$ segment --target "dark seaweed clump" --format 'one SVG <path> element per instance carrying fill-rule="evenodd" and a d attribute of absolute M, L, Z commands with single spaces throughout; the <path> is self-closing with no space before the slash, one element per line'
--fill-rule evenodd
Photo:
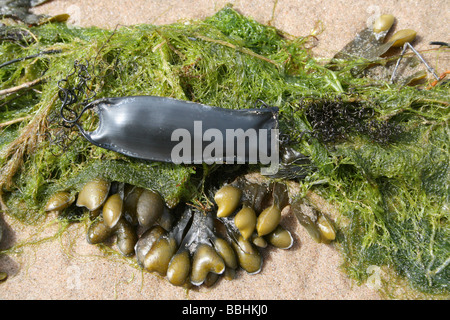
<path fill-rule="evenodd" d="M 305 112 L 307 119 L 312 127 L 312 135 L 325 143 L 333 143 L 348 139 L 350 135 L 355 134 L 366 136 L 373 142 L 386 145 L 394 141 L 402 131 L 402 127 L 398 124 L 375 118 L 375 113 L 372 108 L 365 106 L 363 102 L 345 102 L 339 98 L 332 99 L 324 98 L 320 98 L 304 103 Z"/>

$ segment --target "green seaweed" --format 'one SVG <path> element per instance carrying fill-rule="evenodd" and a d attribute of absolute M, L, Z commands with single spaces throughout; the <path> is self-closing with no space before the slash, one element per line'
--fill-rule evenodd
<path fill-rule="evenodd" d="M 368 67 L 369 63 L 351 60 L 340 62 L 339 70 L 332 70 L 319 63 L 308 51 L 308 36 L 295 38 L 243 16 L 228 6 L 210 18 L 162 26 L 146 25 L 122 26 L 114 30 L 75 27 L 60 23 L 49 23 L 34 27 L 20 26 L 23 37 L 16 41 L 2 41 L 2 33 L 19 34 L 16 26 L 4 26 L 0 36 L 0 63 L 48 50 L 62 51 L 10 64 L 0 69 L 0 91 L 43 77 L 43 81 L 29 89 L 4 96 L 0 103 L 0 123 L 22 118 L 15 123 L 1 127 L 0 183 L 4 211 L 25 223 L 34 223 L 46 215 L 41 208 L 51 194 L 60 190 L 78 191 L 87 180 L 97 176 L 159 190 L 171 207 L 181 200 L 195 201 L 203 197 L 203 190 L 197 188 L 213 170 L 200 166 L 187 166 L 139 161 L 95 147 L 72 132 L 63 134 L 63 149 L 57 142 L 59 129 L 57 119 L 60 105 L 57 83 L 71 73 L 75 62 L 88 63 L 92 77 L 88 87 L 96 94 L 96 98 L 118 96 L 143 95 L 165 96 L 233 109 L 253 108 L 258 99 L 280 108 L 280 129 L 289 136 L 290 146 L 307 156 L 318 170 L 312 172 L 304 179 L 295 179 L 303 188 L 312 190 L 337 207 L 340 214 L 336 221 L 339 231 L 336 246 L 342 252 L 344 259 L 343 269 L 361 284 L 368 279 L 368 267 L 373 265 L 390 267 L 393 276 L 404 278 L 414 290 L 436 297 L 449 295 L 450 223 L 450 177 L 449 84 L 439 85 L 428 90 L 391 84 L 354 74 L 355 67 Z M 352 118 L 353 126 L 339 139 L 327 139 L 327 131 L 315 132 L 314 123 L 307 113 L 308 106 L 318 108 L 322 103 L 340 108 L 342 113 L 359 108 L 371 111 L 370 118 Z M 346 123 L 337 118 L 328 122 L 327 130 L 341 130 Z M 95 126 L 95 118 L 88 113 L 83 120 L 85 126 Z M 387 280 L 385 286 L 392 287 L 395 282 Z M 77 79 L 70 79 L 69 85 L 73 85 Z"/>

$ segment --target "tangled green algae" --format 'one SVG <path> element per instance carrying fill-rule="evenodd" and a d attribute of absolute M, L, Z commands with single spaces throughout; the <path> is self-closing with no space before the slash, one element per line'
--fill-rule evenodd
<path fill-rule="evenodd" d="M 314 168 L 306 177 L 294 178 L 304 189 L 313 191 L 335 206 L 339 212 L 336 222 L 339 231 L 336 246 L 343 253 L 345 269 L 351 278 L 363 283 L 369 277 L 368 266 L 385 266 L 394 274 L 406 279 L 413 289 L 422 293 L 448 297 L 450 277 L 450 167 L 449 92 L 448 83 L 426 90 L 416 87 L 403 87 L 355 75 L 354 66 L 361 68 L 361 61 L 346 60 L 334 71 L 320 64 L 309 52 L 310 36 L 294 38 L 239 14 L 230 7 L 226 7 L 210 18 L 162 26 L 146 25 L 122 26 L 113 31 L 96 28 L 79 28 L 60 23 L 49 23 L 38 26 L 2 26 L 0 36 L 0 63 L 50 50 L 53 52 L 0 67 L 0 122 L 1 174 L 0 178 L 3 211 L 26 223 L 34 223 L 44 216 L 43 205 L 52 193 L 62 190 L 78 191 L 85 182 L 95 177 L 101 177 L 159 191 L 169 205 L 201 198 L 197 186 L 204 178 L 197 177 L 208 172 L 205 167 L 143 162 L 95 147 L 83 139 L 74 139 L 63 152 L 52 136 L 60 107 L 57 82 L 72 72 L 75 61 L 88 62 L 92 77 L 89 88 L 96 93 L 96 98 L 118 96 L 145 95 L 165 96 L 233 109 L 252 108 L 258 99 L 280 108 L 280 130 L 289 137 L 290 146 L 310 158 Z M 351 118 L 351 124 L 357 129 L 367 122 L 390 125 L 366 126 L 366 131 L 350 129 L 338 121 L 324 121 L 331 115 L 326 112 L 313 118 L 308 110 L 334 104 L 343 114 L 332 113 L 332 117 L 348 116 L 350 110 L 371 110 L 369 117 Z M 11 93 L 7 90 L 37 79 L 43 80 L 29 88 Z M 323 139 L 327 133 L 340 132 L 336 139 Z M 375 131 L 387 139 L 375 139 L 370 130 Z M 95 121 L 88 115 L 84 122 L 93 126 Z M 320 125 L 322 136 L 313 133 Z"/>

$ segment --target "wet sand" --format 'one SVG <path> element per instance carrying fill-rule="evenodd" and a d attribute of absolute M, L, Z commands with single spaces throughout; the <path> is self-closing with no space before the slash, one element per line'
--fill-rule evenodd
<path fill-rule="evenodd" d="M 380 299 L 378 292 L 366 284 L 358 285 L 351 281 L 340 269 L 342 259 L 333 245 L 316 244 L 288 211 L 284 210 L 282 224 L 294 235 L 295 245 L 288 250 L 269 249 L 264 252 L 264 267 L 258 275 L 250 275 L 241 270 L 234 281 L 221 280 L 212 288 L 203 287 L 189 291 L 171 285 L 165 280 L 153 274 L 143 273 L 118 256 L 104 257 L 104 253 L 94 246 L 88 244 L 85 239 L 86 224 L 74 224 L 60 237 L 45 240 L 58 232 L 59 225 L 50 223 L 55 217 L 49 215 L 47 227 L 40 231 L 33 227 L 22 226 L 8 217 L 4 217 L 7 225 L 6 241 L 0 245 L 2 249 L 9 245 L 40 239 L 38 244 L 20 248 L 18 253 L 0 256 L 0 271 L 6 271 L 9 276 L 6 282 L 0 284 L 0 299 L 80 299 L 84 300 L 113 299 L 127 300 L 190 299 L 233 299 L 251 300 L 260 299 L 291 300 L 304 299 L 363 300 Z M 450 19 L 449 1 L 378 1 L 376 5 L 371 1 L 348 1 L 288 0 L 272 1 L 220 1 L 128 0 L 110 1 L 102 0 L 92 1 L 56 0 L 38 7 L 33 12 L 53 15 L 67 12 L 72 15 L 71 22 L 81 26 L 96 26 L 113 29 L 117 25 L 128 25 L 140 23 L 166 24 L 189 19 L 202 19 L 213 14 L 228 2 L 233 3 L 234 8 L 260 22 L 272 25 L 294 36 L 305 36 L 318 26 L 322 29 L 313 52 L 316 56 L 328 59 L 354 37 L 375 15 L 389 13 L 397 18 L 394 30 L 410 28 L 418 32 L 418 40 L 414 43 L 417 49 L 427 49 L 429 41 L 449 41 L 446 23 Z M 439 74 L 449 67 L 448 58 L 436 65 L 436 61 L 429 61 Z"/>

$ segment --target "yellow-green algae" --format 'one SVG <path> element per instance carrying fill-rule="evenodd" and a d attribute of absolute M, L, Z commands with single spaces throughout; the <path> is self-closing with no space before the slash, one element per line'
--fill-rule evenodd
<path fill-rule="evenodd" d="M 310 158 L 315 168 L 305 179 L 297 179 L 303 188 L 313 190 L 339 209 L 337 246 L 346 258 L 343 267 L 350 277 L 362 283 L 368 279 L 367 267 L 374 265 L 387 267 L 393 274 L 407 280 L 413 291 L 436 297 L 448 297 L 450 276 L 450 169 L 449 92 L 448 83 L 426 90 L 416 87 L 403 87 L 354 75 L 351 70 L 368 62 L 348 60 L 340 63 L 338 70 L 331 70 L 319 63 L 308 51 L 310 36 L 294 38 L 239 14 L 230 7 L 225 7 L 215 15 L 202 21 L 193 21 L 162 26 L 146 25 L 122 26 L 113 31 L 96 28 L 79 28 L 60 23 L 49 23 L 36 27 L 2 26 L 0 37 L 0 63 L 48 50 L 62 51 L 25 60 L 0 68 L 0 91 L 43 77 L 43 82 L 30 89 L 3 96 L 0 102 L 0 123 L 18 119 L 14 124 L 2 126 L 0 141 L 2 169 L 0 179 L 4 211 L 25 223 L 39 222 L 46 199 L 55 191 L 62 190 L 77 192 L 86 181 L 96 176 L 158 190 L 172 206 L 180 201 L 194 201 L 202 196 L 196 187 L 199 181 L 196 172 L 209 172 L 201 166 L 186 166 L 138 161 L 95 147 L 78 137 L 62 154 L 60 147 L 49 139 L 59 107 L 57 81 L 71 73 L 75 61 L 88 61 L 93 78 L 89 85 L 101 97 L 141 95 L 165 96 L 233 109 L 252 108 L 257 99 L 280 108 L 280 130 L 290 136 L 291 146 Z M 305 110 L 324 101 L 331 104 L 339 98 L 341 106 L 361 106 L 374 110 L 371 119 L 401 127 L 401 132 L 389 139 L 388 143 L 380 143 L 357 130 L 350 130 L 339 140 L 325 142 L 315 135 L 302 133 L 314 130 Z M 390 292 L 394 282 L 386 281 L 385 291 Z M 92 126 L 94 120 L 88 117 L 84 121 Z M 16 40 L 5 40 L 7 34 Z"/>

